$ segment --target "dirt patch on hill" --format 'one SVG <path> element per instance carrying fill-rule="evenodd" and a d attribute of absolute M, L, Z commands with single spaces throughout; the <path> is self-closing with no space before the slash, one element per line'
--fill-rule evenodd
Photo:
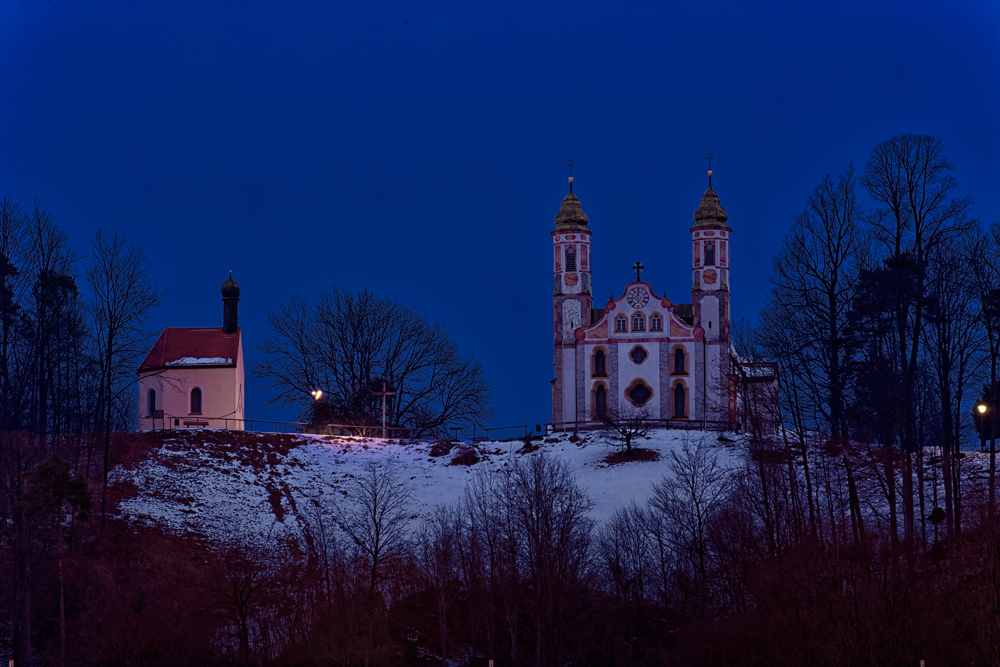
<path fill-rule="evenodd" d="M 660 453 L 656 451 L 642 448 L 633 448 L 631 453 L 621 451 L 611 454 L 604 458 L 604 462 L 609 465 L 632 462 L 651 461 L 656 461 L 660 459 Z"/>

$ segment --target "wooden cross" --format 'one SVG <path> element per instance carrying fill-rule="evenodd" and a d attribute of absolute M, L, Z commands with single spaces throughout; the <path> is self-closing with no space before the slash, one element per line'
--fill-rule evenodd
<path fill-rule="evenodd" d="M 644 267 L 641 263 L 637 261 L 631 268 L 636 271 L 636 282 L 640 281 L 640 274 Z"/>
<path fill-rule="evenodd" d="M 386 384 L 383 380 L 381 392 L 372 392 L 373 396 L 382 396 L 382 436 L 384 440 L 386 437 L 386 397 L 389 396 L 396 395 L 396 392 L 388 392 Z"/>

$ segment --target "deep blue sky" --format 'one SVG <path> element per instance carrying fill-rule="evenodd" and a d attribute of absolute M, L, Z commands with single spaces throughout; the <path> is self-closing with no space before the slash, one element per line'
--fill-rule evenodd
<path fill-rule="evenodd" d="M 575 190 L 591 220 L 596 303 L 621 292 L 637 259 L 647 266 L 644 276 L 677 303 L 690 300 L 689 226 L 706 182 L 705 150 L 717 153 L 714 182 L 733 227 L 733 313 L 753 319 L 767 293 L 770 261 L 795 214 L 824 174 L 863 165 L 874 143 L 906 131 L 942 137 L 957 169 L 961 193 L 975 197 L 975 215 L 991 221 L 1000 214 L 1000 3 L 994 2 L 799 2 L 511 3 L 342 2 L 256 3 L 0 2 L 0 193 L 28 205 L 36 197 L 68 231 L 81 254 L 95 229 L 120 232 L 143 247 L 152 263 L 152 279 L 171 290 L 153 326 L 221 326 L 220 287 L 231 264 L 242 289 L 241 316 L 247 360 L 267 328 L 265 314 L 296 293 L 311 299 L 332 285 L 397 298 L 447 326 L 465 352 L 480 358 L 494 387 L 499 426 L 551 419 L 551 222 L 567 189 L 565 158 L 575 156 Z M 292 417 L 264 405 L 264 388 L 250 384 L 248 417 Z"/>

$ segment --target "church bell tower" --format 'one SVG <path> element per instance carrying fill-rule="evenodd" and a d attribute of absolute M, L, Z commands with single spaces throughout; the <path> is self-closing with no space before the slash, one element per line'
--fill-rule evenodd
<path fill-rule="evenodd" d="M 588 227 L 589 220 L 573 190 L 573 177 L 569 176 L 569 189 L 555 218 L 555 229 L 550 233 L 553 240 L 554 308 L 554 353 L 553 414 L 555 422 L 574 422 L 583 417 L 576 414 L 575 383 L 577 361 L 575 330 L 591 324 L 592 288 L 590 231 Z"/>
<path fill-rule="evenodd" d="M 694 324 L 704 328 L 705 362 L 705 377 L 708 384 L 706 395 L 721 397 L 730 394 L 729 380 L 731 359 L 730 344 L 730 237 L 732 230 L 728 225 L 728 214 L 722 206 L 718 195 L 712 187 L 713 171 L 708 169 L 709 186 L 702 196 L 699 207 L 694 214 L 695 225 L 691 227 L 693 260 L 692 311 Z M 706 419 L 721 421 L 729 419 L 730 406 L 720 400 L 712 401 L 706 398 Z"/>

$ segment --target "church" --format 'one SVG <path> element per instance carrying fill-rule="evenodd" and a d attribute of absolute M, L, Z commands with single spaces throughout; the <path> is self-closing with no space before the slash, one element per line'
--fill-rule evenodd
<path fill-rule="evenodd" d="M 139 430 L 182 428 L 222 428 L 236 430 L 244 430 L 244 367 L 241 332 L 238 322 L 240 287 L 230 275 L 221 288 L 223 307 L 222 327 L 166 327 L 137 370 L 139 381 Z"/>
<path fill-rule="evenodd" d="M 554 283 L 554 377 L 552 381 L 553 427 L 557 430 L 597 427 L 609 419 L 616 420 L 642 417 L 655 423 L 682 422 L 702 428 L 731 429 L 741 422 L 739 389 L 749 379 L 772 390 L 777 386 L 777 370 L 775 364 L 741 364 L 730 345 L 730 243 L 732 230 L 728 225 L 728 215 L 711 183 L 712 171 L 708 171 L 709 184 L 694 215 L 694 225 L 689 228 L 692 251 L 692 290 L 690 303 L 675 303 L 641 279 L 642 264 L 633 265 L 637 278 L 600 308 L 593 305 L 592 247 L 589 220 L 573 190 L 573 178 L 569 179 L 570 191 L 563 200 L 552 230 Z"/>

